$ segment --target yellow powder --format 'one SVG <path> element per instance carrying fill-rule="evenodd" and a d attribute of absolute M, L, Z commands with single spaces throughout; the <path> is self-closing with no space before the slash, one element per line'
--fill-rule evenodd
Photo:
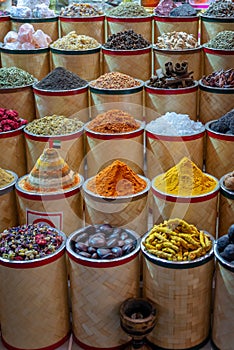
<path fill-rule="evenodd" d="M 1 168 L 0 169 L 0 188 L 7 186 L 9 184 L 14 181 L 14 176 L 10 173 Z"/>

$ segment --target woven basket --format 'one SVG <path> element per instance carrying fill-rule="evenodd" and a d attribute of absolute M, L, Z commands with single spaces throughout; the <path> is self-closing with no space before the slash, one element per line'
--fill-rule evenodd
<path fill-rule="evenodd" d="M 24 132 L 23 134 L 24 125 L 19 128 L 15 130 L 11 131 L 5 132 L 0 133 L 0 150 L 1 148 L 0 157 L 0 165 L 7 169 L 11 170 L 16 173 L 19 177 L 26 174 L 26 156 L 24 138 Z"/>
<path fill-rule="evenodd" d="M 50 36 L 52 40 L 52 42 L 58 39 L 59 35 L 58 28 L 58 16 L 53 16 L 55 17 L 43 18 L 21 18 L 11 17 L 11 30 L 18 32 L 19 27 L 23 24 L 25 23 L 29 23 L 33 26 L 35 31 L 36 31 L 40 29 L 41 30 L 46 34 Z"/>
<path fill-rule="evenodd" d="M 81 188 L 83 184 L 83 178 L 80 174 L 80 183 L 71 189 L 61 192 L 55 192 L 43 194 L 25 191 L 19 186 L 19 182 L 25 177 L 20 178 L 16 184 L 16 193 L 19 221 L 20 225 L 38 223 L 42 222 L 63 231 L 67 235 L 68 235 L 75 230 L 83 227 L 83 197 L 81 193 Z"/>
<path fill-rule="evenodd" d="M 62 345 L 68 338 L 70 326 L 69 319 L 66 266 L 65 253 L 65 239 L 64 234 L 60 233 L 64 237 L 64 241 L 59 249 L 50 256 L 27 262 L 11 261 L 0 259 L 0 272 L 1 278 L 7 283 L 1 284 L 0 304 L 1 314 L 1 324 L 2 338 L 4 346 L 9 349 L 44 349 L 46 348 L 55 349 Z"/>
<path fill-rule="evenodd" d="M 166 89 L 156 88 L 148 86 L 149 81 L 145 81 L 145 109 L 146 121 L 147 123 L 153 120 L 157 117 L 163 115 L 167 112 L 173 112 L 185 114 L 188 114 L 190 118 L 195 121 L 197 120 L 198 110 L 197 102 L 198 98 L 198 84 L 195 80 L 195 85 L 191 87 L 174 89 Z"/>
<path fill-rule="evenodd" d="M 5 228 L 6 229 L 10 227 L 13 227 L 18 225 L 17 209 L 16 203 L 15 192 L 15 184 L 18 178 L 17 174 L 13 172 L 8 170 L 14 177 L 14 178 L 13 182 L 12 182 L 6 186 L 0 188 L 0 218 L 1 216 L 0 225 L 0 232 L 3 232 Z"/>
<path fill-rule="evenodd" d="M 93 131 L 89 129 L 89 123 L 85 125 L 86 145 L 87 176 L 88 178 L 94 176 L 104 168 L 109 165 L 115 160 L 121 160 L 124 162 L 136 173 L 143 175 L 144 159 L 143 139 L 144 135 L 144 126 L 143 122 L 138 129 L 130 132 L 114 134 L 98 133 Z"/>
<path fill-rule="evenodd" d="M 163 33 L 167 33 L 175 31 L 180 32 L 185 32 L 191 34 L 193 34 L 196 39 L 198 39 L 199 20 L 199 16 L 185 16 L 187 17 L 165 16 L 155 15 L 154 18 L 154 42 L 157 42 L 157 38 L 163 34 Z"/>
<path fill-rule="evenodd" d="M 105 21 L 105 17 L 106 16 L 102 15 L 101 16 L 83 17 L 73 17 L 59 16 L 60 24 L 61 37 L 62 37 L 68 34 L 69 32 L 74 31 L 79 34 L 90 36 L 96 39 L 99 43 L 103 44 L 105 41 L 105 25 L 104 27 Z"/>
<path fill-rule="evenodd" d="M 234 19 L 230 17 L 222 18 L 212 17 L 208 17 L 204 15 L 200 15 L 201 21 L 201 44 L 203 44 L 207 42 L 211 39 L 212 39 L 220 32 L 227 30 L 233 31 L 234 27 Z"/>
<path fill-rule="evenodd" d="M 233 171 L 234 166 L 233 162 L 234 146 L 234 135 L 230 135 L 222 134 L 216 132 L 210 129 L 210 125 L 211 125 L 213 121 L 211 121 L 205 124 L 206 130 L 206 163 L 205 161 L 206 172 L 218 178 L 220 178 L 227 173 Z"/>
<path fill-rule="evenodd" d="M 205 86 L 200 79 L 199 84 L 199 90 L 200 94 L 199 103 L 199 118 L 202 123 L 205 124 L 210 121 L 215 119 L 219 119 L 223 115 L 228 112 L 233 108 L 233 103 L 234 89 L 230 88 L 221 88 Z"/>
<path fill-rule="evenodd" d="M 43 48 L 31 50 L 18 50 L 6 49 L 2 47 L 0 50 L 1 52 L 1 57 L 2 67 L 10 67 L 14 66 L 22 69 L 28 72 L 32 75 L 39 80 L 43 79 L 50 71 L 50 48 Z"/>
<path fill-rule="evenodd" d="M 71 248 L 71 241 L 79 234 L 79 230 L 70 235 L 67 241 L 67 252 L 69 257 L 70 265 L 71 295 L 73 322 L 73 336 L 75 340 L 82 348 L 91 350 L 94 349 L 122 349 L 130 339 L 120 326 L 119 309 L 122 302 L 129 297 L 139 297 L 139 244 L 129 255 L 111 260 L 98 260 L 83 258 L 75 253 Z M 139 237 L 132 231 L 135 237 Z"/>
<path fill-rule="evenodd" d="M 201 349 L 208 340 L 210 328 L 211 304 L 212 281 L 214 266 L 213 249 L 203 257 L 197 259 L 193 261 L 177 262 L 168 261 L 149 254 L 141 242 L 141 247 L 143 254 L 143 296 L 154 302 L 158 315 L 156 327 L 153 330 L 147 337 L 152 344 L 157 346 L 161 349 Z M 142 238 L 142 243 L 148 234 L 148 233 Z"/>
<path fill-rule="evenodd" d="M 205 131 L 199 132 L 195 134 L 188 135 L 184 136 L 169 136 L 156 134 L 148 131 L 146 127 L 146 147 L 147 171 L 147 176 L 151 179 L 157 175 L 165 172 L 178 163 L 183 157 L 187 157 L 193 161 L 201 170 L 203 165 L 203 150 Z"/>
<path fill-rule="evenodd" d="M 159 49 L 155 47 L 153 47 L 153 51 L 154 65 L 153 71 L 156 72 L 156 70 L 160 68 L 164 70 L 165 68 L 165 63 L 170 62 L 172 62 L 174 66 L 177 63 L 181 63 L 185 61 L 189 62 L 189 71 L 193 71 L 193 75 L 192 75 L 194 80 L 198 80 L 201 78 L 202 72 L 201 70 L 202 66 L 202 49 L 201 47 L 193 48 L 194 49 L 175 50 Z"/>
<path fill-rule="evenodd" d="M 178 217 L 183 219 L 188 222 L 191 222 L 199 228 L 207 231 L 215 237 L 216 235 L 216 229 L 217 211 L 219 188 L 219 183 L 217 179 L 213 177 L 217 182 L 217 185 L 214 190 L 206 194 L 198 196 L 193 196 L 187 197 L 183 196 L 170 195 L 160 191 L 154 186 L 154 184 L 156 177 L 152 180 L 152 189 L 154 201 L 152 209 L 153 211 L 153 223 L 159 223 L 172 217 Z"/>
<path fill-rule="evenodd" d="M 228 350 L 232 349 L 234 340 L 233 325 L 234 303 L 234 265 L 227 262 L 223 260 L 219 253 L 217 247 L 216 243 L 214 247 L 215 257 L 217 258 L 216 275 L 215 288 L 214 307 L 213 316 L 212 339 L 217 349 Z"/>
<path fill-rule="evenodd" d="M 101 46 L 92 49 L 82 50 L 64 50 L 56 49 L 51 47 L 51 53 L 52 69 L 59 67 L 63 67 L 71 71 L 76 74 L 81 78 L 85 80 L 90 81 L 95 79 L 99 77 L 101 72 L 100 68 L 100 56 Z"/>
<path fill-rule="evenodd" d="M 230 190 L 227 189 L 224 185 L 224 177 L 228 174 L 225 174 L 220 180 L 220 188 L 219 209 L 219 219 L 218 232 L 218 236 L 220 237 L 226 234 L 229 228 L 234 222 L 234 192 Z"/>
<path fill-rule="evenodd" d="M 33 93 L 32 84 L 23 87 L 19 87 L 11 88 L 0 89 L 0 106 L 3 108 L 16 110 L 21 118 L 28 120 L 29 122 L 35 119 L 35 105 Z"/>
<path fill-rule="evenodd" d="M 41 118 L 45 116 L 54 115 L 62 115 L 68 117 L 77 118 L 84 123 L 88 121 L 89 117 L 89 113 L 88 108 L 89 104 L 88 99 L 88 84 L 82 87 L 72 90 L 45 90 L 39 89 L 34 85 L 33 89 L 35 101 L 36 115 L 37 118 Z"/>
<path fill-rule="evenodd" d="M 64 135 L 49 136 L 39 135 L 35 135 L 24 129 L 24 133 L 26 144 L 27 170 L 28 174 L 31 171 L 37 160 L 43 152 L 45 148 L 53 147 L 54 143 L 58 143 L 59 147 L 60 147 L 59 152 L 61 156 L 66 162 L 72 170 L 83 174 L 84 171 L 83 166 L 84 148 L 83 127 L 77 131 L 70 134 Z"/>
<path fill-rule="evenodd" d="M 144 234 L 148 228 L 148 194 L 150 187 L 150 182 L 146 177 L 142 177 L 146 182 L 146 188 L 142 191 L 138 193 L 133 195 L 114 197 L 110 197 L 100 196 L 92 192 L 88 191 L 86 187 L 87 183 L 90 179 L 86 180 L 83 187 L 84 192 L 85 210 L 85 224 L 100 224 L 104 222 L 108 223 L 114 226 L 126 227 L 135 231 L 140 235 Z"/>
<path fill-rule="evenodd" d="M 132 29 L 135 33 L 139 33 L 140 34 L 147 40 L 151 43 L 152 43 L 152 21 L 153 17 L 151 15 L 142 17 L 118 17 L 106 15 L 107 33 L 107 37 L 110 35 L 121 32 L 123 31 Z"/>
<path fill-rule="evenodd" d="M 11 30 L 11 24 L 10 17 L 8 16 L 0 16 L 0 42 L 3 42 L 4 40 L 5 35 Z"/>
<path fill-rule="evenodd" d="M 126 50 L 120 50 L 106 49 L 103 45 L 102 49 L 103 57 L 103 74 L 114 71 L 133 76 L 134 78 L 143 80 L 144 81 L 150 78 L 152 74 L 151 62 L 152 54 L 151 50 L 151 46 L 142 49 Z"/>
<path fill-rule="evenodd" d="M 210 48 L 204 47 L 203 45 L 203 50 L 204 56 L 203 54 L 204 60 L 203 65 L 204 71 L 204 75 L 208 75 L 212 73 L 221 69 L 226 70 L 230 69 L 233 67 L 234 57 L 234 50 L 221 50 Z"/>

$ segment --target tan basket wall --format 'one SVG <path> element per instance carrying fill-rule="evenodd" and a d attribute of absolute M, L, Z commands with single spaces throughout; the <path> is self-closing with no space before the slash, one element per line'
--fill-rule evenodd
<path fill-rule="evenodd" d="M 215 37 L 218 33 L 226 30 L 233 31 L 234 29 L 234 23 L 233 19 L 230 19 L 230 22 L 217 22 L 215 18 L 211 21 L 207 22 L 201 17 L 201 44 L 203 44 L 207 42 L 211 39 Z M 223 19 L 226 20 L 226 19 L 227 18 Z"/>
<path fill-rule="evenodd" d="M 1 232 L 8 228 L 13 227 L 18 225 L 17 207 L 16 204 L 15 191 L 13 190 L 7 193 L 3 194 L 1 194 L 1 189 L 0 192 L 0 218 L 1 216 L 0 225 L 0 232 Z"/>
<path fill-rule="evenodd" d="M 233 66 L 234 59 L 234 55 L 216 54 L 205 52 L 203 52 L 204 61 L 203 65 L 204 69 L 204 75 L 206 75 L 206 76 L 212 73 L 221 69 L 226 70 L 231 69 Z"/>
<path fill-rule="evenodd" d="M 91 347 L 104 348 L 110 348 L 127 343 L 131 339 L 123 331 L 120 326 L 119 315 L 119 309 L 122 302 L 127 298 L 139 296 L 139 254 L 136 258 L 129 262 L 115 267 L 103 268 L 94 268 L 81 265 L 70 259 L 71 296 L 72 303 L 73 329 L 74 335 L 83 343 Z"/>
<path fill-rule="evenodd" d="M 153 330 L 147 337 L 152 343 L 160 347 L 170 349 L 188 349 L 200 344 L 209 336 L 210 324 L 211 298 L 213 267 L 213 260 L 197 267 L 184 269 L 175 269 L 158 266 L 149 261 L 144 259 L 143 282 L 143 296 L 149 299 L 155 303 L 158 316 L 156 326 Z"/>
<path fill-rule="evenodd" d="M 1 286 L 1 327 L 3 339 L 12 347 L 24 349 L 38 349 L 50 346 L 60 341 L 68 335 L 69 331 L 69 316 L 67 290 L 67 278 L 65 260 L 65 254 L 57 260 L 46 265 L 34 268 L 9 268 L 4 266 L 0 266 L 0 272 L 1 280 L 6 281 Z"/>
<path fill-rule="evenodd" d="M 5 35 L 11 30 L 11 24 L 10 17 L 1 17 L 0 20 L 0 42 L 3 42 L 4 40 Z M 1 64 L 1 60 L 0 62 Z"/>
<path fill-rule="evenodd" d="M 234 340 L 233 325 L 234 303 L 234 283 L 233 272 L 228 270 L 222 266 L 217 262 L 216 271 L 215 294 L 214 303 L 213 320 L 212 335 L 212 339 L 216 346 L 220 349 L 224 350 L 228 350 L 232 349 Z"/>
<path fill-rule="evenodd" d="M 0 89 L 0 104 L 1 108 L 13 109 L 17 111 L 19 115 L 19 117 L 25 119 L 30 122 L 31 121 L 35 119 L 35 106 L 34 97 L 33 93 L 32 86 L 26 86 L 28 87 L 9 89 Z"/>
<path fill-rule="evenodd" d="M 233 198 L 226 197 L 226 196 L 221 193 L 223 192 L 220 193 L 219 206 L 219 219 L 218 232 L 218 236 L 220 237 L 226 234 L 229 228 L 234 222 L 234 195 Z"/>

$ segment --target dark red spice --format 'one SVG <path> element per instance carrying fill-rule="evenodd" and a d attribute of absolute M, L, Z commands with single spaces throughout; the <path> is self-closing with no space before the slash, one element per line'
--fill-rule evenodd
<path fill-rule="evenodd" d="M 18 112 L 15 110 L 10 109 L 0 108 L 0 132 L 5 132 L 15 130 L 21 127 L 22 126 L 27 124 L 27 120 L 20 118 L 19 117 Z"/>

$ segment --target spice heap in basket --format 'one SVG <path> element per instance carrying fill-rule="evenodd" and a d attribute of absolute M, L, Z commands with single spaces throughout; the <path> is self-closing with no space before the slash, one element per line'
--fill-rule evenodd
<path fill-rule="evenodd" d="M 234 224 L 232 224 L 228 229 L 228 230 L 227 234 L 219 238 L 218 237 L 217 244 L 218 252 L 219 252 L 221 257 L 228 262 L 230 262 L 233 266 L 234 264 Z"/>
<path fill-rule="evenodd" d="M 15 130 L 21 127 L 22 126 L 27 124 L 27 120 L 19 118 L 19 115 L 17 111 L 15 110 L 10 109 L 0 108 L 0 133 L 3 132 L 5 132 Z"/>
<path fill-rule="evenodd" d="M 144 7 L 139 4 L 135 2 L 121 2 L 118 6 L 114 7 L 109 10 L 107 10 L 107 15 L 117 17 L 143 17 L 148 16 L 148 12 L 146 11 Z"/>
<path fill-rule="evenodd" d="M 210 127 L 210 129 L 216 132 L 229 135 L 234 135 L 234 109 L 232 109 L 221 117 L 215 121 L 212 122 L 209 127 Z"/>
<path fill-rule="evenodd" d="M 233 50 L 234 48 L 234 31 L 227 30 L 219 32 L 215 37 L 214 37 L 206 43 L 203 45 L 206 47 L 215 49 L 228 50 Z"/>
<path fill-rule="evenodd" d="M 15 179 L 13 175 L 6 170 L 5 170 L 0 167 L 0 188 L 2 188 L 12 183 Z"/>
<path fill-rule="evenodd" d="M 205 16 L 212 17 L 218 17 L 222 18 L 229 17 L 234 17 L 234 6 L 233 2 L 224 0 L 217 0 L 211 2 L 207 10 L 203 13 Z"/>
<path fill-rule="evenodd" d="M 86 3 L 73 3 L 61 9 L 60 14 L 61 16 L 72 17 L 81 17 L 98 16 L 103 15 L 103 11 L 94 4 Z"/>
<path fill-rule="evenodd" d="M 183 3 L 184 4 L 177 3 L 172 0 L 160 0 L 159 4 L 154 8 L 154 14 L 156 15 L 174 17 L 174 16 L 179 17 L 194 16 L 198 15 L 191 5 Z"/>
<path fill-rule="evenodd" d="M 160 36 L 157 38 L 157 42 L 155 44 L 155 48 L 159 49 L 176 50 L 193 49 L 198 47 L 199 45 L 197 40 L 194 36 L 193 34 L 189 34 L 184 32 L 178 32 L 174 31 L 172 32 L 164 33 Z"/>
<path fill-rule="evenodd" d="M 204 76 L 201 80 L 202 84 L 209 87 L 228 88 L 234 88 L 234 68 L 233 68 L 225 70 L 221 69 L 210 74 L 206 76 Z"/>
<path fill-rule="evenodd" d="M 126 74 L 124 74 L 120 72 L 110 72 L 102 75 L 94 81 L 90 82 L 90 86 L 93 87 L 103 89 L 126 89 L 139 86 L 141 85 L 140 81 L 135 79 L 132 77 Z"/>
<path fill-rule="evenodd" d="M 225 176 L 223 182 L 224 185 L 226 189 L 231 190 L 229 191 L 234 191 L 234 171 L 232 171 L 232 172 L 226 175 Z"/>
<path fill-rule="evenodd" d="M 39 0 L 34 1 L 26 0 L 18 0 L 17 2 L 17 6 L 13 6 L 9 9 L 11 17 L 28 18 L 46 18 L 53 17 L 55 16 L 55 12 L 49 8 L 50 2 L 49 0 L 43 0 L 37 1 Z"/>
<path fill-rule="evenodd" d="M 122 50 L 132 50 L 145 48 L 149 46 L 150 42 L 144 38 L 141 34 L 136 33 L 131 29 L 114 34 L 110 35 L 107 40 L 103 47 L 107 49 Z"/>
<path fill-rule="evenodd" d="M 0 68 L 0 89 L 12 88 L 25 86 L 30 85 L 36 82 L 36 78 L 34 77 L 29 73 L 24 70 L 17 67 L 3 67 L 5 68 Z"/>
<path fill-rule="evenodd" d="M 66 50 L 84 50 L 96 48 L 101 45 L 100 44 L 97 40 L 92 37 L 85 35 L 81 34 L 77 34 L 75 31 L 71 31 L 71 32 L 64 36 L 58 39 L 51 44 L 50 47 L 57 49 Z"/>
<path fill-rule="evenodd" d="M 202 256 L 209 252 L 212 247 L 212 242 L 210 238 L 206 233 L 201 230 L 198 230 L 195 225 L 189 224 L 185 221 L 181 219 L 175 218 L 164 222 L 158 225 L 154 225 L 143 243 L 146 250 L 151 254 L 155 255 L 160 258 L 172 261 L 182 261 L 193 260 Z"/>

